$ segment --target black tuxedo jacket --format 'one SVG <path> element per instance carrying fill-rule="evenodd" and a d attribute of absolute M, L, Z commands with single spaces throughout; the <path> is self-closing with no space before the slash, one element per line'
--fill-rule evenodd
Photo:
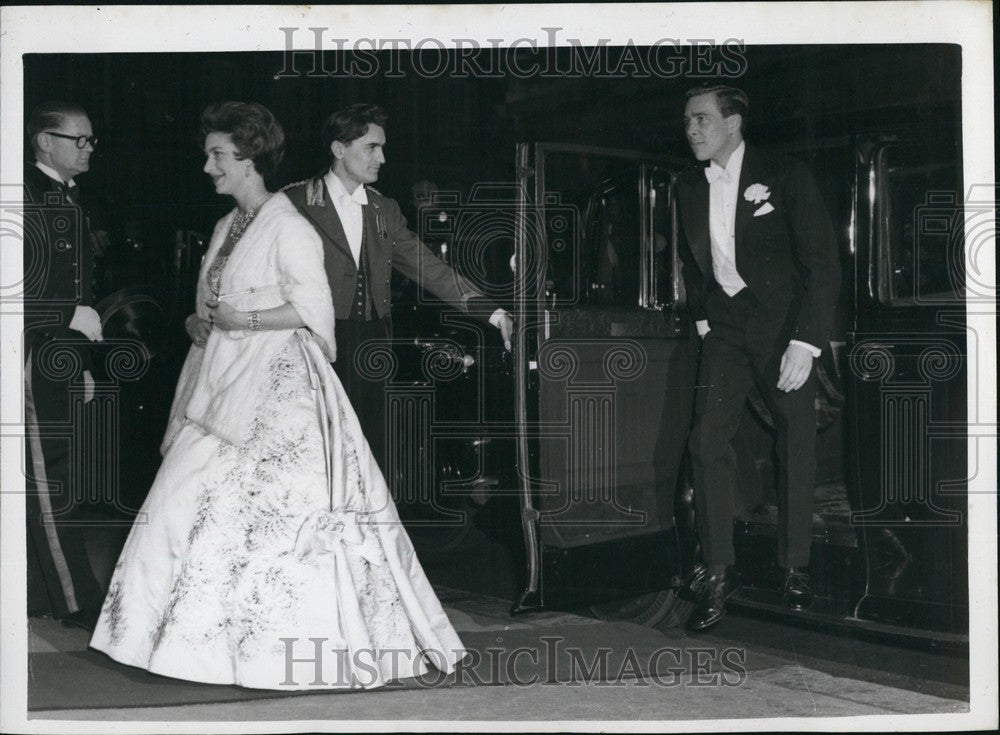
<path fill-rule="evenodd" d="M 772 314 L 788 316 L 788 338 L 802 341 L 823 349 L 829 339 L 840 288 L 840 264 L 834 234 L 827 211 L 811 174 L 801 162 L 776 154 L 768 153 L 747 144 L 740 176 L 735 217 L 735 250 L 737 270 L 753 296 Z M 689 311 L 694 320 L 707 319 L 705 296 L 715 282 L 712 267 L 709 225 L 709 186 L 702 164 L 686 170 L 679 175 L 676 190 L 680 213 L 681 253 Z M 756 204 L 746 198 L 745 193 L 754 183 L 767 187 L 769 198 Z"/>
<path fill-rule="evenodd" d="M 68 328 L 77 305 L 93 306 L 92 282 L 94 253 L 87 217 L 78 205 L 69 199 L 56 182 L 31 163 L 26 163 L 24 170 L 23 306 L 26 350 L 52 339 L 61 340 L 74 347 L 85 367 L 89 366 L 89 342 L 85 336 Z"/>
<path fill-rule="evenodd" d="M 391 272 L 394 268 L 450 305 L 466 313 L 473 311 L 486 320 L 497 307 L 477 291 L 469 282 L 431 252 L 409 228 L 397 202 L 366 186 L 369 204 L 363 207 L 365 240 L 369 269 L 369 285 L 377 315 L 384 319 L 391 311 Z M 332 292 L 335 314 L 340 318 L 348 318 L 357 283 L 358 271 L 340 220 L 322 175 L 287 186 L 283 190 L 302 215 L 311 222 L 323 241 L 325 267 Z"/>

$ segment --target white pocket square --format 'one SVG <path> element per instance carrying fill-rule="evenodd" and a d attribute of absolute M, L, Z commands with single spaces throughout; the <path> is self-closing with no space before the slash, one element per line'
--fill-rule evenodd
<path fill-rule="evenodd" d="M 766 202 L 758 209 L 754 211 L 753 216 L 756 217 L 764 215 L 774 211 L 774 207 L 768 202 Z"/>

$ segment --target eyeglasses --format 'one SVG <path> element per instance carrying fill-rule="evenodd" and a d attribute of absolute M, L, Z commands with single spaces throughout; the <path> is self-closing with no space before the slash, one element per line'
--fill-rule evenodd
<path fill-rule="evenodd" d="M 51 131 L 42 131 L 53 136 L 71 140 L 75 140 L 77 148 L 81 149 L 85 148 L 88 143 L 93 147 L 96 148 L 99 139 L 95 136 L 89 136 L 83 135 L 77 136 L 69 135 Z"/>

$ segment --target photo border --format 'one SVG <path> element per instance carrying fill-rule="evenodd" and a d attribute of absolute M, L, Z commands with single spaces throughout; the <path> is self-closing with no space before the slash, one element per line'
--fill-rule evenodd
<path fill-rule="evenodd" d="M 559 27 L 561 42 L 573 37 L 588 46 L 604 38 L 644 45 L 663 39 L 741 39 L 747 44 L 955 43 L 963 48 L 962 108 L 964 180 L 995 191 L 994 86 L 991 7 L 987 2 L 929 0 L 907 3 L 699 3 L 695 4 L 444 6 L 187 6 L 179 13 L 177 6 L 3 7 L 0 11 L 0 109 L 4 126 L 0 154 L 0 181 L 5 189 L 21 185 L 23 98 L 22 53 L 120 53 L 165 52 L 285 50 L 283 27 L 327 27 L 343 38 L 474 38 L 488 47 L 489 39 L 546 41 L 545 28 Z M 703 731 L 739 727 L 747 731 L 973 729 L 995 723 L 997 699 L 996 436 L 996 303 L 968 303 L 968 325 L 981 339 L 969 341 L 968 363 L 983 394 L 969 397 L 969 416 L 978 420 L 969 437 L 969 466 L 978 468 L 969 486 L 970 712 L 966 714 L 824 718 L 634 722 L 339 722 L 305 721 L 253 722 L 255 732 L 309 731 L 326 728 L 374 731 L 400 728 L 410 730 L 508 730 Z M 4 492 L 0 494 L 2 581 L 0 628 L 4 689 L 0 730 L 26 732 L 158 732 L 237 732 L 240 722 L 104 722 L 29 719 L 25 706 L 27 694 L 27 629 L 23 611 L 25 529 L 21 445 L 5 433 L 0 451 Z M 2 313 L 0 426 L 19 424 L 24 400 L 19 343 L 21 317 L 5 304 Z M 995 248 L 974 263 L 982 282 L 996 284 Z M 21 257 L 5 251 L 3 270 L 19 272 Z"/>

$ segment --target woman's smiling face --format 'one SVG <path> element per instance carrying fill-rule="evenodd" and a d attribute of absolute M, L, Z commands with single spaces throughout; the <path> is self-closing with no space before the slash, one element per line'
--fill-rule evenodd
<path fill-rule="evenodd" d="M 206 162 L 203 170 L 212 178 L 217 193 L 234 196 L 243 184 L 246 178 L 246 167 L 250 161 L 238 159 L 239 151 L 233 143 L 229 134 L 220 132 L 211 132 L 206 136 L 204 150 L 206 157 Z"/>

